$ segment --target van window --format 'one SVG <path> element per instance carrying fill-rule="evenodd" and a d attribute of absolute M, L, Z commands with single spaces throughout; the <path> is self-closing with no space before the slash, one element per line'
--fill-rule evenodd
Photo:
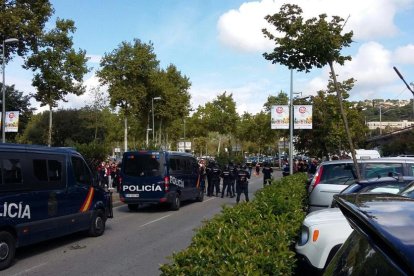
<path fill-rule="evenodd" d="M 366 178 L 377 178 L 391 176 L 403 175 L 403 164 L 399 163 L 367 163 L 365 167 L 365 171 L 364 176 Z"/>
<path fill-rule="evenodd" d="M 24 183 L 22 183 L 22 179 L 21 164 L 20 159 L 9 159 L 5 158 L 0 160 L 0 189 L 3 190 L 18 188 Z"/>
<path fill-rule="evenodd" d="M 349 185 L 354 183 L 356 177 L 355 176 L 354 169 L 352 164 L 347 163 L 345 164 L 334 164 L 324 165 L 323 168 L 323 173 L 321 177 L 320 184 L 328 184 L 345 185 Z"/>
<path fill-rule="evenodd" d="M 33 159 L 32 161 L 34 177 L 40 182 L 44 183 L 40 183 L 39 187 L 32 187 L 35 188 L 57 188 L 65 186 L 65 182 L 62 179 L 62 168 L 63 158 L 56 157 L 57 159 L 50 160 L 44 159 Z"/>
<path fill-rule="evenodd" d="M 73 170 L 76 182 L 80 185 L 91 185 L 92 183 L 92 177 L 89 169 L 85 162 L 81 158 L 77 157 L 73 157 L 71 158 L 72 162 Z"/>
<path fill-rule="evenodd" d="M 123 172 L 125 175 L 137 177 L 160 176 L 162 175 L 162 167 L 159 155 L 145 154 L 132 154 L 125 157 L 123 163 Z"/>

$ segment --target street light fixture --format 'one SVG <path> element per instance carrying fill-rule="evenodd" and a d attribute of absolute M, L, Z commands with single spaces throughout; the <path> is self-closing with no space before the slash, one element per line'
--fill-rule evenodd
<path fill-rule="evenodd" d="M 11 43 L 18 42 L 19 40 L 15 38 L 11 38 L 3 40 L 2 47 L 2 71 L 3 75 L 2 88 L 2 114 L 1 118 L 2 138 L 2 143 L 6 143 L 5 134 L 5 122 L 6 116 L 5 112 L 6 112 L 5 108 L 6 104 L 5 97 L 6 90 L 5 81 L 5 45 Z"/>
<path fill-rule="evenodd" d="M 153 139 L 152 139 L 154 143 L 155 138 L 154 123 L 154 100 L 161 100 L 161 97 L 153 97 L 152 100 L 152 129 Z"/>

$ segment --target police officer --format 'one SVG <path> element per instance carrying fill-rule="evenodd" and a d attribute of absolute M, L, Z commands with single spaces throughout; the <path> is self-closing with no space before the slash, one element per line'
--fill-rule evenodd
<path fill-rule="evenodd" d="M 263 176 L 263 185 L 264 187 L 267 183 L 268 180 L 269 182 L 268 184 L 270 184 L 270 182 L 272 176 L 273 170 L 267 162 L 266 163 L 265 161 L 264 166 L 262 170 Z"/>
<path fill-rule="evenodd" d="M 214 161 L 210 161 L 207 166 L 206 171 L 207 180 L 208 184 L 207 189 L 207 196 L 212 196 L 214 187 L 213 189 L 212 176 L 213 172 L 212 171 L 214 163 Z"/>
<path fill-rule="evenodd" d="M 236 180 L 236 189 L 237 193 L 236 202 L 239 203 L 241 193 L 244 193 L 246 202 L 249 202 L 248 191 L 248 179 L 250 179 L 250 175 L 245 165 L 243 167 L 237 171 Z"/>
<path fill-rule="evenodd" d="M 222 179 L 223 185 L 222 189 L 221 198 L 225 197 L 224 196 L 225 191 L 227 191 L 227 196 L 231 195 L 231 190 L 229 194 L 229 189 L 231 189 L 231 181 L 235 182 L 234 181 L 234 179 L 232 176 L 233 173 L 230 168 L 229 165 L 226 165 L 220 175 L 220 176 Z"/>
<path fill-rule="evenodd" d="M 214 164 L 211 171 L 212 171 L 211 176 L 212 185 L 211 190 L 211 195 L 213 195 L 213 188 L 215 188 L 215 194 L 217 197 L 220 192 L 220 177 L 221 171 L 217 164 L 215 162 Z"/>
<path fill-rule="evenodd" d="M 232 199 L 235 195 L 235 183 L 237 171 L 236 167 L 231 161 L 229 164 L 229 169 L 231 172 L 231 179 L 229 187 L 228 192 L 227 192 L 230 196 Z"/>

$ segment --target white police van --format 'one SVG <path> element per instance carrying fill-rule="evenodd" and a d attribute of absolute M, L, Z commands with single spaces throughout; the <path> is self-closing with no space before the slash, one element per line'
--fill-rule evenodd
<path fill-rule="evenodd" d="M 145 203 L 166 203 L 170 204 L 172 210 L 179 210 L 181 201 L 195 199 L 200 202 L 203 201 L 204 193 L 200 186 L 199 167 L 196 158 L 190 154 L 181 152 L 161 151 L 132 151 L 130 152 L 125 152 L 123 156 L 121 170 L 121 182 L 119 190 L 120 200 L 126 204 L 130 210 L 137 210 L 140 204 Z"/>
<path fill-rule="evenodd" d="M 112 216 L 112 201 L 111 194 L 97 185 L 89 168 L 80 154 L 71 148 L 55 148 L 40 146 L 9 144 L 0 144 L 0 271 L 10 266 L 14 258 L 16 248 L 80 231 L 86 231 L 92 236 L 99 236 L 104 233 L 106 219 Z"/>

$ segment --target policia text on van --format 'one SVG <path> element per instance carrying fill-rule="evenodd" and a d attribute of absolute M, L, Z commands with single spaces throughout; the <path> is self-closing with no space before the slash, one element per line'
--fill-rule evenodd
<path fill-rule="evenodd" d="M 178 210 L 180 207 L 180 202 L 184 200 L 195 199 L 198 201 L 203 201 L 204 193 L 200 186 L 199 167 L 196 159 L 190 154 L 178 152 L 158 151 L 136 151 L 134 152 L 126 152 L 123 156 L 121 171 L 120 200 L 127 204 L 130 210 L 136 210 L 141 203 L 169 203 L 172 210 Z"/>
<path fill-rule="evenodd" d="M 93 176 L 90 170 L 81 155 L 72 149 L 66 148 L 53 148 L 38 146 L 32 146 L 8 144 L 0 144 L 0 270 L 7 268 L 13 260 L 16 248 L 57 237 L 80 231 L 86 231 L 92 236 L 101 236 L 105 230 L 106 219 L 112 216 L 112 203 L 111 194 L 95 184 Z"/>

